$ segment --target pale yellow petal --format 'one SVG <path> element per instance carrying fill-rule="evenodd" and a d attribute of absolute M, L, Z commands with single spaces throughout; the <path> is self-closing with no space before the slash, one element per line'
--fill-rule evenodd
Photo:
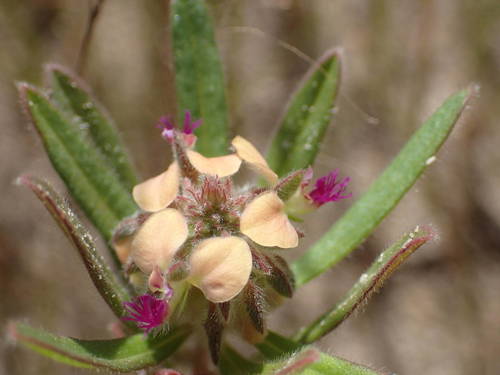
<path fill-rule="evenodd" d="M 184 243 L 188 235 L 188 228 L 186 220 L 180 212 L 174 209 L 168 208 L 151 215 L 144 223 L 136 234 L 131 245 L 131 255 L 134 262 L 144 273 L 149 274 L 154 268 L 154 266 L 159 266 L 163 271 L 168 266 L 179 247 Z"/>
<path fill-rule="evenodd" d="M 247 283 L 252 269 L 252 256 L 248 245 L 246 241 L 239 237 L 230 236 L 232 237 L 217 237 L 204 240 L 194 249 L 190 259 L 190 263 L 191 269 L 189 278 L 192 284 L 201 289 L 207 299 L 215 303 L 219 303 L 231 300 L 242 290 Z"/>
<path fill-rule="evenodd" d="M 232 141 L 232 145 L 236 151 L 237 154 L 241 159 L 250 164 L 250 166 L 254 169 L 273 185 L 278 181 L 278 177 L 276 173 L 269 167 L 265 159 L 253 145 L 247 140 L 240 136 L 236 136 Z"/>
<path fill-rule="evenodd" d="M 298 235 L 295 229 L 288 219 L 284 211 L 284 204 L 275 192 L 268 192 L 259 196 L 249 203 L 243 212 L 240 221 L 240 228 L 241 232 L 257 243 L 263 246 L 275 246 L 283 248 L 292 248 L 298 246 Z"/>
<path fill-rule="evenodd" d="M 126 236 L 114 241 L 113 242 L 113 247 L 115 251 L 118 258 L 122 264 L 126 263 L 130 254 L 133 235 L 129 235 L 131 236 Z"/>
<path fill-rule="evenodd" d="M 191 150 L 187 150 L 187 155 L 191 163 L 195 168 L 195 169 L 204 174 L 215 175 L 222 177 L 230 176 L 236 173 L 239 169 L 241 164 L 241 160 L 234 154 L 216 157 L 206 157 L 195 151 Z"/>
<path fill-rule="evenodd" d="M 149 179 L 135 186 L 132 193 L 135 201 L 143 210 L 154 212 L 164 209 L 175 199 L 178 193 L 180 173 L 178 164 L 175 162 L 170 165 L 166 171 L 159 175 Z"/>

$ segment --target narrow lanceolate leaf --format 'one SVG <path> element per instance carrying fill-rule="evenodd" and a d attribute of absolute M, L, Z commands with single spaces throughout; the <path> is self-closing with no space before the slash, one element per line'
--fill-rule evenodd
<path fill-rule="evenodd" d="M 185 110 L 190 110 L 195 118 L 202 118 L 203 124 L 195 131 L 198 138 L 196 146 L 201 153 L 207 156 L 214 156 L 227 153 L 228 145 L 228 119 L 221 62 L 214 39 L 214 32 L 205 0 L 174 0 L 171 6 L 172 43 L 176 74 L 175 83 L 179 111 L 179 119 L 183 118 Z"/>
<path fill-rule="evenodd" d="M 311 325 L 302 330 L 298 340 L 305 344 L 314 342 L 333 330 L 356 310 L 365 304 L 374 292 L 380 289 L 385 281 L 401 264 L 405 260 L 415 251 L 421 246 L 433 238 L 433 233 L 427 228 L 421 229 L 417 227 L 413 232 L 405 236 L 400 240 L 380 254 L 365 273 L 364 272 L 356 283 L 336 305 L 320 317 Z"/>
<path fill-rule="evenodd" d="M 415 182 L 429 164 L 435 159 L 435 155 L 447 137 L 460 115 L 470 94 L 468 90 L 464 90 L 450 97 L 424 124 L 413 136 L 379 178 L 373 183 L 365 194 L 333 225 L 329 231 L 292 265 L 292 269 L 296 277 L 297 286 L 304 284 L 324 272 L 344 258 L 366 239 L 382 220 L 394 207 Z"/>
<path fill-rule="evenodd" d="M 42 202 L 71 242 L 75 247 L 84 263 L 89 275 L 102 297 L 119 319 L 126 315 L 126 311 L 122 304 L 132 299 L 126 289 L 121 285 L 107 265 L 102 257 L 97 251 L 93 240 L 90 234 L 82 224 L 77 216 L 71 209 L 63 198 L 46 182 L 37 178 L 28 176 L 22 176 L 17 181 L 18 183 L 28 187 L 38 198 Z M 135 329 L 135 325 L 130 322 L 125 321 L 123 322 Z"/>
<path fill-rule="evenodd" d="M 38 90 L 25 84 L 19 84 L 19 90 L 23 106 L 42 138 L 45 148 L 54 167 L 66 184 L 72 195 L 107 241 L 111 239 L 113 230 L 121 219 L 134 213 L 137 208 L 130 194 L 113 171 L 108 168 L 104 159 L 98 150 L 86 141 L 82 133 Z"/>
<path fill-rule="evenodd" d="M 334 104 L 340 81 L 340 62 L 337 50 L 330 50 L 310 70 L 306 75 L 302 83 L 292 97 L 282 120 L 277 134 L 273 141 L 267 157 L 270 167 L 282 177 L 293 170 L 305 168 L 313 164 L 328 126 L 331 121 Z"/>
<path fill-rule="evenodd" d="M 260 374 L 262 370 L 262 364 L 253 362 L 245 358 L 240 354 L 232 348 L 227 345 L 225 345 L 221 351 L 218 367 L 221 375 L 241 375 Z"/>
<path fill-rule="evenodd" d="M 72 75 L 61 66 L 53 65 L 47 65 L 47 71 L 53 90 L 52 98 L 71 118 L 75 123 L 74 125 L 80 127 L 82 131 L 86 131 L 89 137 L 103 156 L 109 168 L 113 169 L 127 190 L 131 191 L 133 186 L 137 184 L 137 178 L 120 138 L 115 126 L 112 122 L 110 118 L 96 102 L 90 93 L 79 79 Z"/>
<path fill-rule="evenodd" d="M 9 326 L 9 336 L 24 345 L 54 360 L 77 367 L 96 369 L 104 369 L 121 372 L 128 372 L 159 364 L 175 352 L 190 334 L 190 329 L 184 326 L 171 329 L 167 334 L 155 336 L 151 335 L 146 337 L 142 334 L 138 334 L 124 338 L 108 340 L 83 340 L 51 334 L 43 330 L 37 329 L 25 324 L 15 323 Z"/>
<path fill-rule="evenodd" d="M 327 355 L 314 348 L 308 347 L 300 351 L 287 356 L 282 357 L 278 360 L 265 365 L 261 374 L 264 375 L 353 375 L 380 375 L 379 373 L 365 367 L 340 358 Z"/>

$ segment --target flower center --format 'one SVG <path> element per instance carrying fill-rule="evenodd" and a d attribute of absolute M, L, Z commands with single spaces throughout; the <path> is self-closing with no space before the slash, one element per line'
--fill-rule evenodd
<path fill-rule="evenodd" d="M 202 176 L 203 180 L 201 184 L 197 186 L 192 185 L 184 189 L 181 200 L 186 215 L 190 220 L 193 225 L 194 231 L 197 237 L 228 235 L 238 232 L 239 228 L 239 217 L 244 199 L 234 196 L 232 182 L 229 178 L 219 178 L 215 176 Z"/>

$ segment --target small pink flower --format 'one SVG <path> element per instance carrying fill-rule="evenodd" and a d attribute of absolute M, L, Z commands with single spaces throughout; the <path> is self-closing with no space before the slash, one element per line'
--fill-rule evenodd
<path fill-rule="evenodd" d="M 314 188 L 308 195 L 313 201 L 315 205 L 319 207 L 328 202 L 332 202 L 351 197 L 353 193 L 344 194 L 348 184 L 350 181 L 350 177 L 347 177 L 342 180 L 337 180 L 338 175 L 338 171 L 337 169 L 318 179 L 315 183 Z"/>
<path fill-rule="evenodd" d="M 307 214 L 314 211 L 326 203 L 338 201 L 352 196 L 352 193 L 345 193 L 347 186 L 350 181 L 350 176 L 340 180 L 338 178 L 338 170 L 335 170 L 320 178 L 314 183 L 314 187 L 311 191 L 307 191 L 312 178 L 312 169 L 308 168 L 304 172 L 300 186 L 292 196 L 285 202 L 286 206 L 286 211 L 289 216 L 300 221 L 303 215 Z"/>
<path fill-rule="evenodd" d="M 192 121 L 192 117 L 191 112 L 187 110 L 186 112 L 185 110 L 185 115 L 183 129 L 183 133 L 187 135 L 192 134 L 196 128 L 197 129 L 201 124 L 201 119 L 194 121 Z"/>
<path fill-rule="evenodd" d="M 193 134 L 195 129 L 197 129 L 201 124 L 201 120 L 192 121 L 192 116 L 190 111 L 185 111 L 184 123 L 182 132 L 186 143 L 188 146 L 192 146 L 196 140 L 196 136 Z M 161 116 L 157 125 L 156 126 L 161 129 L 161 134 L 164 139 L 170 142 L 172 142 L 175 136 L 175 126 L 174 122 L 170 116 Z"/>
<path fill-rule="evenodd" d="M 164 139 L 168 141 L 172 141 L 174 137 L 175 134 L 174 129 L 174 124 L 170 116 L 161 116 L 158 123 L 157 123 L 156 127 L 162 130 L 161 135 Z"/>
<path fill-rule="evenodd" d="M 123 304 L 130 315 L 123 318 L 124 320 L 135 321 L 138 327 L 148 333 L 155 328 L 161 326 L 167 318 L 169 311 L 169 307 L 167 301 L 164 299 L 160 299 L 148 294 L 138 296 L 134 302 L 127 302 Z"/>

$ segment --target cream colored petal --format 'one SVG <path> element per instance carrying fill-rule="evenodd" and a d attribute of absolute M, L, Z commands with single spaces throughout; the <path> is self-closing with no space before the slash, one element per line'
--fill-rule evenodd
<path fill-rule="evenodd" d="M 115 241 L 113 241 L 113 247 L 115 251 L 118 258 L 122 264 L 126 263 L 130 254 L 131 249 L 131 245 L 133 237 L 131 234 L 130 236 L 126 236 Z"/>
<path fill-rule="evenodd" d="M 240 221 L 240 228 L 241 232 L 257 243 L 264 246 L 275 246 L 283 248 L 292 248 L 298 246 L 298 235 L 294 227 L 293 227 L 284 211 L 284 204 L 275 192 L 268 192 L 259 196 L 249 203 L 243 212 Z"/>
<path fill-rule="evenodd" d="M 237 154 L 241 159 L 250 164 L 250 166 L 254 169 L 273 185 L 278 181 L 278 177 L 276 173 L 269 167 L 266 161 L 256 148 L 247 140 L 240 136 L 236 136 L 232 141 L 232 145 L 236 151 Z"/>
<path fill-rule="evenodd" d="M 188 228 L 186 220 L 180 212 L 174 209 L 167 208 L 150 216 L 141 227 L 134 237 L 131 246 L 131 255 L 134 262 L 144 273 L 148 274 L 153 270 L 155 265 L 159 266 L 163 270 L 168 266 L 176 252 L 185 241 L 188 235 Z"/>
<path fill-rule="evenodd" d="M 179 168 L 177 163 L 173 162 L 166 171 L 159 175 L 149 179 L 135 186 L 132 193 L 135 201 L 143 210 L 154 212 L 164 209 L 175 199 L 178 193 L 180 174 Z"/>
<path fill-rule="evenodd" d="M 192 165 L 200 172 L 206 174 L 215 175 L 222 177 L 230 176 L 236 173 L 239 169 L 241 164 L 241 160 L 234 154 L 227 155 L 218 157 L 212 157 L 208 158 L 195 151 L 191 150 L 187 150 L 187 155 Z"/>
<path fill-rule="evenodd" d="M 192 284 L 201 289 L 207 299 L 215 303 L 221 303 L 232 299 L 242 290 L 247 283 L 252 269 L 252 256 L 247 242 L 241 238 L 232 236 L 233 237 L 217 237 L 204 240 L 194 249 L 190 259 L 190 263 L 191 269 L 189 278 Z"/>

